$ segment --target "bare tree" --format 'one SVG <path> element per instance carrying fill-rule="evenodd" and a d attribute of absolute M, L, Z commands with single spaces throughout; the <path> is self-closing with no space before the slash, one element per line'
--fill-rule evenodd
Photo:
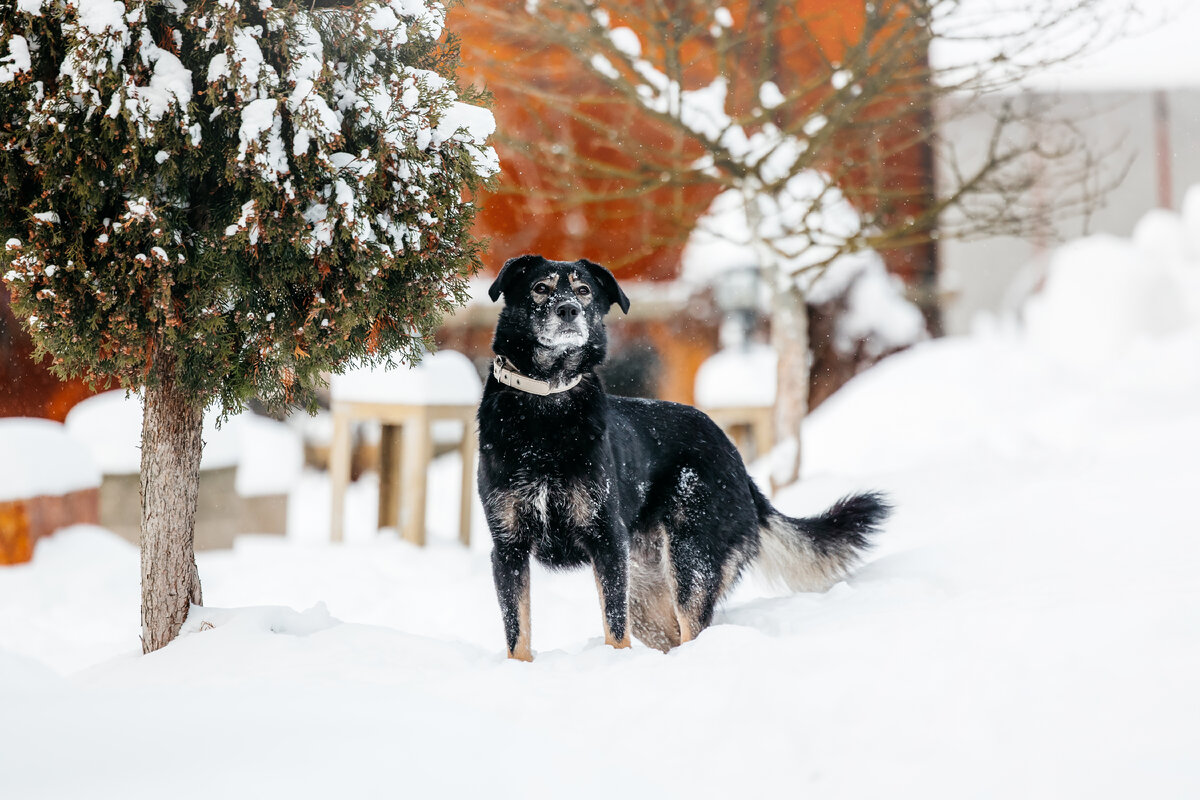
<path fill-rule="evenodd" d="M 500 98 L 519 96 L 529 123 L 509 127 L 504 147 L 543 173 L 536 187 L 509 185 L 508 190 L 533 194 L 547 211 L 583 206 L 600 219 L 613 202 L 635 200 L 660 236 L 646 238 L 649 248 L 688 237 L 703 205 L 724 192 L 741 197 L 749 239 L 772 285 L 772 343 L 779 355 L 775 437 L 795 443 L 775 479 L 784 486 L 799 476 L 799 438 L 809 381 L 806 298 L 818 279 L 847 254 L 923 247 L 937 239 L 1026 234 L 1045 230 L 1047 207 L 1028 197 L 1036 181 L 1062 187 L 1053 206 L 1056 214 L 1086 214 L 1101 196 L 1096 159 L 1073 124 L 1013 92 L 1030 74 L 1070 59 L 1113 35 L 1113 0 L 989 0 L 878 0 L 859 2 L 731 2 L 726 7 L 698 0 L 529 0 L 488 5 L 486 23 L 505 62 L 488 84 Z M 991 113 L 991 133 L 966 155 L 939 136 L 934 111 L 940 116 Z M 931 271 L 918 300 L 930 316 L 936 314 Z M 981 100 L 1008 93 L 998 112 Z M 848 202 L 858 212 L 850 217 L 832 211 Z"/>

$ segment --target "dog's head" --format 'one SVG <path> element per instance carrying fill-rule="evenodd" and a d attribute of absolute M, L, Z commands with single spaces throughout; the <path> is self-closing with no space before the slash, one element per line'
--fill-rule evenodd
<path fill-rule="evenodd" d="M 506 262 L 488 292 L 493 302 L 503 295 L 505 300 L 493 345 L 495 352 L 508 358 L 519 368 L 543 375 L 586 370 L 600 363 L 606 353 L 606 337 L 603 319 L 614 303 L 627 313 L 630 303 L 611 272 L 599 265 L 583 259 L 572 262 L 550 261 L 538 255 L 524 255 Z"/>

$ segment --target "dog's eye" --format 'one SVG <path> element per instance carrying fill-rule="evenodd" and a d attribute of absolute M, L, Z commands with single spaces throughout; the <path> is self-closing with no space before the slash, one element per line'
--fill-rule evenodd
<path fill-rule="evenodd" d="M 588 296 L 591 292 L 590 288 L 585 285 L 581 285 L 574 290 L 579 297 L 584 297 Z"/>
<path fill-rule="evenodd" d="M 534 293 L 540 295 L 547 295 L 550 291 L 550 287 L 544 282 L 538 282 L 533 288 Z"/>

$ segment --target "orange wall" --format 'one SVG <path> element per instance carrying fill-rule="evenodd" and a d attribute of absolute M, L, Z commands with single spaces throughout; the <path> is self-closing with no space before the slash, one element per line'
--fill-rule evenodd
<path fill-rule="evenodd" d="M 6 290 L 0 287 L 0 416 L 27 416 L 42 417 L 62 421 L 73 405 L 94 393 L 79 381 L 60 381 L 42 364 L 32 360 L 33 345 L 26 333 L 21 329 L 12 315 Z"/>
<path fill-rule="evenodd" d="M 625 102 L 618 101 L 569 55 L 519 32 L 523 11 L 510 0 L 486 0 L 456 9 L 451 27 L 462 35 L 463 77 L 493 92 L 502 169 L 499 190 L 484 200 L 476 230 L 491 240 L 489 266 L 494 270 L 508 257 L 529 251 L 566 259 L 584 256 L 605 264 L 622 278 L 662 279 L 675 276 L 682 242 L 718 191 L 712 184 L 659 188 L 642 197 L 589 201 L 590 192 L 618 193 L 629 188 L 628 181 L 588 182 L 573 176 L 569 165 L 543 153 L 527 154 L 505 138 L 573 142 L 583 156 L 626 170 L 639 167 L 639 155 L 687 147 Z M 835 61 L 862 34 L 863 5 L 839 0 L 733 0 L 725 4 L 740 22 L 751 9 L 773 18 L 794 13 L 803 23 L 778 29 L 771 53 L 747 52 L 753 70 L 761 58 L 774 65 L 776 82 L 785 93 L 802 91 L 821 60 Z M 917 213 L 925 204 L 924 189 L 932 182 L 926 149 L 911 148 L 883 162 L 888 185 L 910 195 L 888 212 L 893 216 Z M 834 144 L 833 157 L 840 164 L 851 158 L 864 164 L 870 147 L 890 147 L 922 120 L 912 116 L 889 120 L 890 128 L 855 131 Z M 884 254 L 890 268 L 913 283 L 932 267 L 933 249 L 920 247 Z M 540 90 L 561 92 L 566 89 L 581 99 L 572 111 L 598 119 L 619 135 L 619 148 L 565 110 L 550 108 Z M 687 78 L 699 84 L 713 79 L 716 62 L 701 39 L 686 46 Z M 874 193 L 856 193 L 847 185 L 847 195 L 863 209 L 878 201 Z M 631 0 L 627 23 L 636 28 L 648 5 Z M 849 178 L 862 186 L 879 179 L 864 169 Z M 895 110 L 884 105 L 873 108 L 873 116 L 895 117 Z M 733 106 L 749 107 L 757 98 L 734 95 Z M 578 201 L 570 205 L 553 196 L 565 188 Z M 643 47 L 652 48 L 653 38 L 643 35 Z"/>

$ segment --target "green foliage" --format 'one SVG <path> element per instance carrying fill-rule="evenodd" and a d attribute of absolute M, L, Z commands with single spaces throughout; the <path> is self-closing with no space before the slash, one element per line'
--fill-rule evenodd
<path fill-rule="evenodd" d="M 273 5 L 265 0 L 0 0 L 0 242 L 0 269 L 39 352 L 51 354 L 57 372 L 134 388 L 170 375 L 201 402 L 218 397 L 229 410 L 254 395 L 274 404 L 304 402 L 326 372 L 354 357 L 405 360 L 415 357 L 443 314 L 465 298 L 466 279 L 479 265 L 470 196 L 495 170 L 488 112 L 464 104 L 480 98 L 453 83 L 457 50 L 442 38 L 443 8 L 417 0 L 346 3 L 343 9 L 313 9 L 308 2 Z"/>

